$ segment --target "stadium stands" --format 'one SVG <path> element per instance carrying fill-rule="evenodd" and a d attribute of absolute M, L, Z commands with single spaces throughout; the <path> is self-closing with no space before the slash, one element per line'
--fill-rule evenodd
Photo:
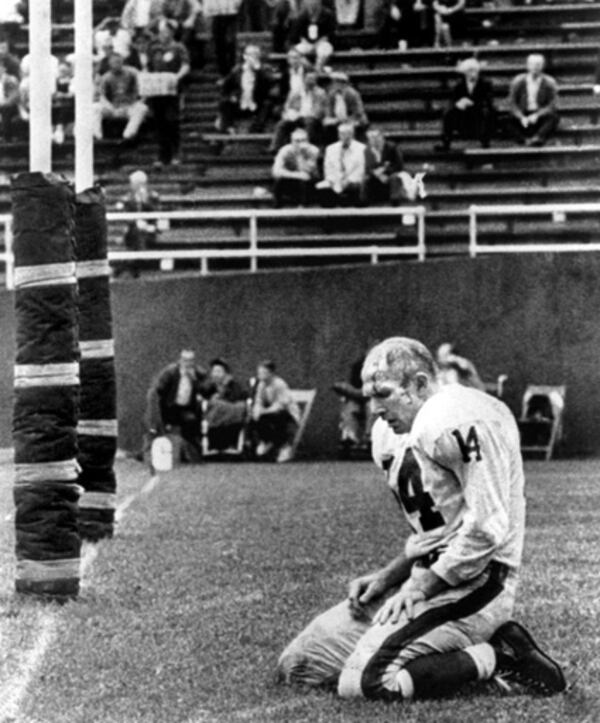
<path fill-rule="evenodd" d="M 370 120 L 378 124 L 403 150 L 407 169 L 426 172 L 428 250 L 441 254 L 465 249 L 468 241 L 468 219 L 465 212 L 471 203 L 540 203 L 600 201 L 597 171 L 600 154 L 600 99 L 593 94 L 593 75 L 598 52 L 597 36 L 600 8 L 599 2 L 534 4 L 467 9 L 469 45 L 443 49 L 419 48 L 401 52 L 374 49 L 374 34 L 364 30 L 341 31 L 333 66 L 347 73 L 363 97 Z M 150 176 L 167 209 L 271 208 L 269 134 L 218 135 L 213 131 L 218 99 L 217 76 L 210 64 L 202 71 L 194 71 L 184 103 L 182 165 Z M 488 150 L 458 142 L 450 153 L 433 152 L 458 60 L 475 53 L 494 84 L 498 109 L 504 111 L 509 80 L 522 69 L 528 52 L 542 52 L 547 60 L 547 70 L 559 81 L 561 98 L 561 129 L 545 148 L 524 148 L 499 135 Z M 555 220 L 487 218 L 478 231 L 486 242 L 516 238 L 527 241 L 554 239 L 587 240 L 593 236 L 594 216 L 579 215 L 576 223 L 562 224 Z M 152 134 L 147 134 L 138 148 L 122 151 L 113 140 L 97 146 L 96 174 L 106 187 L 110 203 L 123 195 L 129 172 L 135 168 L 149 168 L 156 155 Z M 24 168 L 25 142 L 0 145 L 0 213 L 9 209 L 8 174 Z M 62 2 L 55 9 L 54 52 L 59 55 L 73 51 L 71 3 Z M 174 224 L 161 236 L 161 244 L 185 247 L 210 233 L 209 228 L 195 234 L 185 224 Z M 386 222 L 372 224 L 369 233 L 376 239 L 398 240 L 403 232 Z M 57 170 L 73 167 L 73 142 L 67 141 L 54 151 Z M 93 4 L 97 22 L 108 14 L 118 16 L 122 2 L 104 0 Z M 239 43 L 258 42 L 268 51 L 271 35 L 255 33 L 240 35 Z M 356 235 L 356 229 L 351 224 L 320 228 L 322 234 Z M 239 239 L 239 227 L 220 224 L 217 238 Z M 264 223 L 260 232 L 275 240 L 282 230 Z M 303 224 L 290 224 L 285 235 L 303 237 Z M 284 56 L 270 55 L 270 63 L 278 71 Z M 15 46 L 20 55 L 25 52 L 24 40 Z"/>

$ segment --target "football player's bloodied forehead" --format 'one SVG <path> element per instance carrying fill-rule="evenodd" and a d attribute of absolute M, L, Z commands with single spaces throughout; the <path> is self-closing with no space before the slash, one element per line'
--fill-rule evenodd
<path fill-rule="evenodd" d="M 373 396 L 377 394 L 382 384 L 393 380 L 385 352 L 375 355 L 368 355 L 363 366 L 361 377 L 363 384 L 363 394 L 366 396 Z"/>

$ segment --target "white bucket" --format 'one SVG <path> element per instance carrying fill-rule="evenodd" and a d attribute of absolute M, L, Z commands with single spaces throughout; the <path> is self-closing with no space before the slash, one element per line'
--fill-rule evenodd
<path fill-rule="evenodd" d="M 151 455 L 152 465 L 155 470 L 164 472 L 172 470 L 173 466 L 173 443 L 167 436 L 160 436 L 155 438 L 151 447 Z"/>

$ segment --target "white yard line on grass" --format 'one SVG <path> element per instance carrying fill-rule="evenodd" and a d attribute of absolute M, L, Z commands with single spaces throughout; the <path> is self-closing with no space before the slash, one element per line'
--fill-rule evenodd
<path fill-rule="evenodd" d="M 45 610 L 40 612 L 38 623 L 39 628 L 37 632 L 35 644 L 23 653 L 16 666 L 15 672 L 7 682 L 0 690 L 0 722 L 11 721 L 17 718 L 19 710 L 29 685 L 36 674 L 47 650 L 54 641 L 57 633 L 56 627 L 58 612 Z"/>
<path fill-rule="evenodd" d="M 29 686 L 40 666 L 47 651 L 55 640 L 57 633 L 57 625 L 60 611 L 41 608 L 39 614 L 34 646 L 24 651 L 17 662 L 14 674 L 0 688 L 0 723 L 5 723 L 18 719 L 19 710 L 23 702 Z M 147 495 L 155 488 L 159 480 L 158 475 L 153 475 L 136 494 L 126 496 L 116 508 L 115 513 L 115 520 L 120 522 L 126 511 L 137 498 Z M 84 543 L 82 547 L 81 560 L 81 571 L 82 585 L 86 583 L 85 576 L 89 571 L 98 554 L 98 544 Z"/>

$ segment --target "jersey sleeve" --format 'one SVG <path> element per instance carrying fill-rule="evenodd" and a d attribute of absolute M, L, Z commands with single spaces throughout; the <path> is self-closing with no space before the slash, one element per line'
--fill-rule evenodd
<path fill-rule="evenodd" d="M 453 587 L 482 573 L 509 532 L 510 478 L 510 456 L 506 448 L 501 430 L 497 425 L 487 422 L 475 422 L 444 431 L 436 441 L 433 448 L 434 461 L 454 474 L 462 487 L 464 499 L 464 512 L 460 526 L 450 540 L 446 548 L 431 567 L 432 571 Z"/>

